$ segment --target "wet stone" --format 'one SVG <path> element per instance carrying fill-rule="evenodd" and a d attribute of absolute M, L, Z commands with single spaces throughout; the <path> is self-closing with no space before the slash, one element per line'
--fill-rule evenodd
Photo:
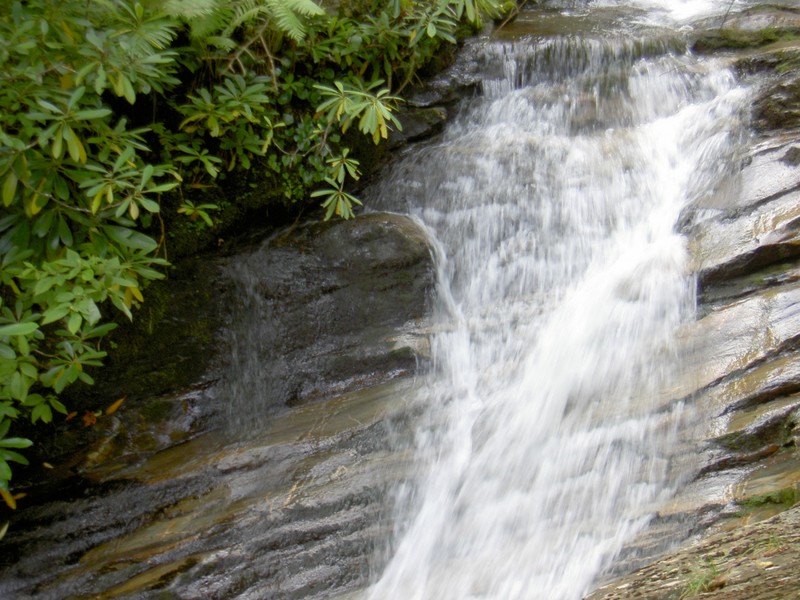
<path fill-rule="evenodd" d="M 296 406 L 330 394 L 373 385 L 394 377 L 414 373 L 424 358 L 427 336 L 421 333 L 431 309 L 435 275 L 431 250 L 425 232 L 408 217 L 378 213 L 343 222 L 310 224 L 281 232 L 248 254 L 231 259 L 228 270 L 233 284 L 243 290 L 228 327 L 229 354 L 233 357 L 227 370 L 231 388 L 232 413 L 249 413 L 247 420 L 257 420 L 245 391 L 249 385 L 261 390 L 260 406 L 255 412 L 265 415 L 288 405 Z M 254 362 L 269 376 L 249 382 L 241 378 L 252 375 Z M 241 431 L 252 427 L 242 423 L 236 423 Z"/>
<path fill-rule="evenodd" d="M 698 263 L 696 269 L 700 282 L 701 288 L 714 282 L 754 272 L 778 262 L 785 262 L 800 255 L 800 191 L 787 193 L 732 220 L 706 222 L 691 239 L 692 249 Z"/>
<path fill-rule="evenodd" d="M 41 487 L 28 489 L 26 501 L 14 515 L 0 551 L 0 597 L 19 599 L 147 597 L 194 598 L 250 596 L 275 599 L 329 597 L 331 588 L 344 592 L 364 583 L 367 560 L 387 533 L 381 524 L 389 484 L 405 475 L 410 457 L 386 450 L 391 431 L 401 431 L 406 421 L 398 415 L 414 381 L 412 377 L 424 359 L 435 275 L 427 236 L 410 218 L 377 213 L 346 222 L 314 223 L 287 230 L 222 261 L 228 292 L 215 296 L 222 305 L 215 372 L 227 376 L 201 378 L 197 384 L 173 393 L 126 401 L 115 414 L 98 417 L 96 443 L 82 454 L 56 462 Z M 239 364 L 238 339 L 256 347 L 255 364 Z M 259 405 L 254 389 L 269 391 L 268 406 Z M 251 366 L 256 379 L 242 382 L 239 376 Z M 255 277 L 236 279 L 244 263 Z"/>
<path fill-rule="evenodd" d="M 407 143 L 422 140 L 441 132 L 448 117 L 448 110 L 444 107 L 436 107 L 416 108 L 412 107 L 397 114 L 403 128 L 390 131 L 388 143 L 391 148 L 396 148 Z"/>
<path fill-rule="evenodd" d="M 779 41 L 783 38 L 800 34 L 800 12 L 789 5 L 783 7 L 765 5 L 749 8 L 740 12 L 729 12 L 722 18 L 714 18 L 705 23 L 693 46 L 695 52 L 704 53 L 723 51 L 731 51 L 763 47 Z"/>

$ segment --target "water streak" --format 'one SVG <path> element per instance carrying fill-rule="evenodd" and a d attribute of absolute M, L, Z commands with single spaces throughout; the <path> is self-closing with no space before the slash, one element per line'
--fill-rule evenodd
<path fill-rule="evenodd" d="M 369 596 L 377 599 L 580 598 L 634 536 L 643 529 L 680 480 L 670 463 L 682 404 L 665 409 L 657 402 L 662 388 L 681 366 L 674 339 L 676 330 L 692 316 L 694 288 L 686 266 L 685 241 L 674 226 L 683 207 L 694 199 L 716 193 L 742 140 L 741 108 L 745 94 L 728 70 L 677 51 L 673 40 L 647 42 L 624 33 L 601 39 L 557 38 L 486 44 L 484 94 L 467 105 L 438 142 L 404 159 L 376 192 L 372 204 L 396 204 L 401 197 L 442 246 L 442 313 L 451 328 L 433 338 L 434 367 L 422 396 L 412 400 L 426 408 L 413 444 L 420 461 L 418 477 L 408 484 L 391 557 Z"/>

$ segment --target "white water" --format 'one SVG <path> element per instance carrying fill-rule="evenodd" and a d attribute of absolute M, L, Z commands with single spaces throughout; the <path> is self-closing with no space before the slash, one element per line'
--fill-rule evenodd
<path fill-rule="evenodd" d="M 442 319 L 449 328 L 433 338 L 434 367 L 422 397 L 408 401 L 425 409 L 412 444 L 419 463 L 416 479 L 401 488 L 398 533 L 383 573 L 368 593 L 371 599 L 576 599 L 582 597 L 673 492 L 682 474 L 670 466 L 682 404 L 658 410 L 662 389 L 682 366 L 675 347 L 675 331 L 692 316 L 695 289 L 687 271 L 685 239 L 675 231 L 681 209 L 694 199 L 713 193 L 727 174 L 742 135 L 740 113 L 744 94 L 726 68 L 688 56 L 650 50 L 642 57 L 634 33 L 624 29 L 595 39 L 556 38 L 486 45 L 484 95 L 471 103 L 448 129 L 442 141 L 417 152 L 397 166 L 378 194 L 390 202 L 407 197 L 410 211 L 429 228 L 440 249 Z"/>

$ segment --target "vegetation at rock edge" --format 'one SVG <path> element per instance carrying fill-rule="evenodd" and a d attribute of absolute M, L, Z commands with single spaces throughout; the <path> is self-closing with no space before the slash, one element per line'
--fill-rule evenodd
<path fill-rule="evenodd" d="M 256 172 L 273 187 L 251 202 L 251 207 L 279 201 L 289 206 L 320 201 L 326 217 L 350 218 L 359 200 L 348 191 L 361 167 L 344 141 L 359 132 L 378 145 L 399 122 L 395 114 L 403 90 L 444 45 L 456 43 L 457 36 L 512 7 L 500 0 L 356 0 L 321 3 L 309 0 L 0 0 L 0 193 L 0 493 L 12 509 L 16 502 L 10 490 L 13 464 L 27 464 L 23 450 L 33 442 L 14 433 L 15 422 L 46 423 L 69 416 L 69 408 L 59 399 L 66 388 L 78 381 L 93 384 L 93 373 L 107 355 L 101 342 L 121 317 L 131 319 L 144 301 L 147 283 L 165 277 L 172 231 L 209 232 L 237 208 L 234 200 L 210 201 L 206 193 Z"/>

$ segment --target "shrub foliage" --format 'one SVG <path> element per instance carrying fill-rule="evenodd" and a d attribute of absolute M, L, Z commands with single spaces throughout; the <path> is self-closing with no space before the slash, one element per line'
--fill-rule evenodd
<path fill-rule="evenodd" d="M 217 205 L 184 199 L 184 190 L 201 188 L 239 169 L 264 168 L 285 179 L 284 194 L 290 203 L 319 197 L 327 217 L 350 217 L 356 200 L 346 188 L 359 174 L 359 166 L 340 139 L 351 126 L 379 143 L 398 122 L 394 114 L 400 92 L 443 43 L 455 42 L 458 27 L 498 13 L 499 0 L 355 0 L 325 7 L 311 0 L 0 0 L 6 18 L 0 20 L 0 439 L 0 490 L 7 492 L 12 473 L 9 462 L 27 464 L 19 450 L 32 444 L 28 439 L 10 436 L 14 419 L 46 423 L 67 412 L 58 395 L 77 380 L 92 384 L 89 368 L 99 366 L 105 354 L 100 344 L 119 312 L 130 320 L 148 282 L 162 277 L 166 265 L 164 225 L 184 215 L 201 227 L 212 226 Z"/>

